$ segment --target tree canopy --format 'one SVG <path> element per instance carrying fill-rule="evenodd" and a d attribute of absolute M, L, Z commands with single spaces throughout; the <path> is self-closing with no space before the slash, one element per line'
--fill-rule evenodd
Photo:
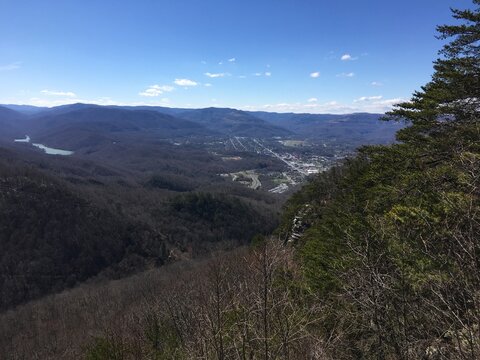
<path fill-rule="evenodd" d="M 432 358 L 475 359 L 480 357 L 479 331 L 480 327 L 480 177 L 480 1 L 475 0 L 473 10 L 451 10 L 458 24 L 438 26 L 438 39 L 450 41 L 440 50 L 440 58 L 434 62 L 434 74 L 430 82 L 414 93 L 410 101 L 399 104 L 385 116 L 387 120 L 405 121 L 410 125 L 397 133 L 398 143 L 388 146 L 371 146 L 360 149 L 357 157 L 326 174 L 322 174 L 293 197 L 287 210 L 288 217 L 282 229 L 291 229 L 291 214 L 302 220 L 304 232 L 298 244 L 309 286 L 327 310 L 323 323 L 324 336 L 337 336 L 338 345 L 332 348 L 333 358 Z M 291 230 L 286 230 L 286 236 L 291 236 Z"/>

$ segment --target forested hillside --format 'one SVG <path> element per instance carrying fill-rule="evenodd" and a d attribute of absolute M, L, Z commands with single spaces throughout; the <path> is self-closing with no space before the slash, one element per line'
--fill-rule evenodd
<path fill-rule="evenodd" d="M 439 26 L 440 39 L 451 39 L 441 52 L 442 57 L 435 62 L 435 73 L 431 82 L 415 93 L 411 101 L 400 105 L 387 116 L 387 120 L 408 121 L 409 126 L 397 133 L 398 144 L 363 148 L 357 157 L 340 167 L 318 177 L 290 200 L 282 232 L 286 238 L 296 242 L 307 280 L 307 286 L 316 294 L 327 311 L 323 314 L 320 328 L 324 338 L 335 339 L 331 347 L 332 358 L 420 359 L 478 359 L 480 355 L 479 329 L 480 321 L 480 265 L 478 258 L 480 251 L 480 23 L 479 1 L 475 11 L 454 11 L 454 17 L 464 21 L 461 25 Z M 292 229 L 292 218 L 296 216 L 296 222 Z"/>
<path fill-rule="evenodd" d="M 282 223 L 272 237 L 252 236 L 260 232 L 266 233 L 274 222 L 272 214 L 260 211 L 269 202 L 218 193 L 187 192 L 189 186 L 158 176 L 151 177 L 143 184 L 148 190 L 177 187 L 161 209 L 149 212 L 146 223 L 152 225 L 152 218 L 178 219 L 176 249 L 199 242 L 198 233 L 213 243 L 232 237 L 247 245 L 228 252 L 215 252 L 206 260 L 181 262 L 108 283 L 89 284 L 18 307 L 0 316 L 0 358 L 101 359 L 380 359 L 476 360 L 480 357 L 480 1 L 473 0 L 474 10 L 453 10 L 454 25 L 438 26 L 439 38 L 447 41 L 435 62 L 432 80 L 415 93 L 410 101 L 397 105 L 383 120 L 406 124 L 398 131 L 396 144 L 361 147 L 356 156 L 315 177 L 285 204 Z M 26 178 L 23 170 L 7 170 L 10 175 L 0 179 L 8 188 L 2 218 L 22 209 L 53 212 L 52 219 L 58 218 L 54 204 L 45 209 L 35 201 L 68 201 L 67 224 L 84 226 L 73 214 L 108 219 L 98 229 L 108 226 L 124 235 L 125 244 L 130 244 L 129 222 L 118 224 L 118 217 L 87 205 L 62 182 L 52 188 L 53 181 L 36 173 Z M 126 211 L 131 201 L 118 204 L 130 222 L 139 218 L 135 211 Z M 8 222 L 0 226 L 16 237 Z M 11 264 L 5 258 L 9 267 L 23 264 L 18 259 Z M 39 214 L 31 219 L 44 219 Z M 45 251 L 56 250 L 50 245 Z"/>
<path fill-rule="evenodd" d="M 30 157 L 27 161 L 21 153 L 0 149 L 0 292 L 0 311 L 42 296 L 76 286 L 85 281 L 94 278 L 107 279 L 118 278 L 178 260 L 200 256 L 215 249 L 230 248 L 247 243 L 256 233 L 270 233 L 277 223 L 277 215 L 273 204 L 259 194 L 220 187 L 214 190 L 202 191 L 206 181 L 197 179 L 197 183 L 185 177 L 181 186 L 182 177 L 166 172 L 146 178 L 127 177 L 114 168 L 83 161 L 59 159 L 44 162 L 42 157 Z"/>
<path fill-rule="evenodd" d="M 2 161 L 0 165 L 0 244 L 2 251 L 0 258 L 1 277 L 0 282 L 0 309 L 4 309 L 37 297 L 75 285 L 109 268 L 118 275 L 131 273 L 137 267 L 145 267 L 144 263 L 148 258 L 161 264 L 166 261 L 168 255 L 165 237 L 146 225 L 131 220 L 122 215 L 103 208 L 80 192 L 73 190 L 61 181 L 30 168 L 12 166 Z"/>

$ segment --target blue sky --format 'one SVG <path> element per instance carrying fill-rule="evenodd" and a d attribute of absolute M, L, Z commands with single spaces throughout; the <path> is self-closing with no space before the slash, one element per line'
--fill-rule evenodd
<path fill-rule="evenodd" d="M 182 107 L 231 107 L 254 110 L 308 112 L 317 113 L 382 112 L 401 99 L 409 99 L 412 92 L 428 81 L 432 73 L 432 64 L 442 43 L 434 37 L 436 25 L 452 22 L 449 7 L 466 8 L 473 6 L 470 0 L 405 0 L 399 1 L 309 0 L 77 0 L 0 0 L 0 103 L 10 103 L 49 106 L 78 102 L 105 104 L 140 104 Z"/>

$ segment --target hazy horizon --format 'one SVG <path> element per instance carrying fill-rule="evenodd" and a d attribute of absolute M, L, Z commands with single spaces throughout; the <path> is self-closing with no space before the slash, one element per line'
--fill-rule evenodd
<path fill-rule="evenodd" d="M 278 112 L 343 114 L 358 112 L 381 113 L 390 110 L 393 104 L 409 99 L 412 93 L 430 79 L 439 44 L 434 30 L 436 25 L 448 22 L 450 18 L 449 4 L 436 1 L 390 3 L 374 0 L 367 5 L 349 1 L 339 3 L 301 2 L 246 1 L 236 4 L 217 0 L 204 2 L 189 0 L 181 3 L 157 2 L 62 2 L 5 1 L 0 16 L 0 27 L 3 37 L 0 47 L 0 104 L 20 104 L 49 107 L 80 102 L 102 105 L 159 106 L 182 108 L 228 107 L 243 110 Z M 458 7 L 471 7 L 470 1 L 460 0 L 454 4 Z"/>

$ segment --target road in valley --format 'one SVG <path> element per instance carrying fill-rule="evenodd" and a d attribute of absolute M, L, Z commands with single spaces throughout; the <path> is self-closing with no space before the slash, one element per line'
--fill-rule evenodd
<path fill-rule="evenodd" d="M 277 158 L 288 165 L 291 169 L 296 171 L 303 175 L 303 176 L 307 176 L 309 174 L 308 173 L 299 168 L 290 162 L 282 158 L 281 156 L 265 146 L 256 139 L 253 139 L 253 141 L 265 150 L 270 153 L 275 157 Z"/>

